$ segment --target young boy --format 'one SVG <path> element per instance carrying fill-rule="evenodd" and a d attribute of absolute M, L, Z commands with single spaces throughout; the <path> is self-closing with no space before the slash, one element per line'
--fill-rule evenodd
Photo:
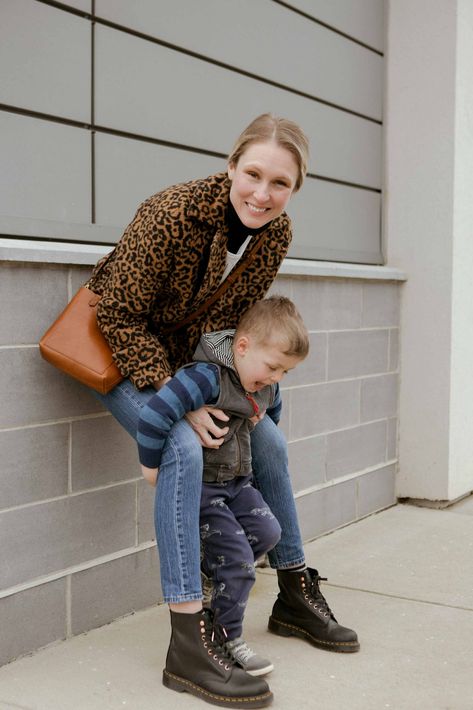
<path fill-rule="evenodd" d="M 274 669 L 271 662 L 254 654 L 241 637 L 244 611 L 255 576 L 255 561 L 275 546 L 280 536 L 280 526 L 259 492 L 252 484 L 250 432 L 266 412 L 278 424 L 281 408 L 281 400 L 278 383 L 284 375 L 307 356 L 309 348 L 308 334 L 301 317 L 292 302 L 284 297 L 274 296 L 257 303 L 246 312 L 236 329 L 204 334 L 194 355 L 195 362 L 180 369 L 149 401 L 141 412 L 137 439 L 143 475 L 152 484 L 156 483 L 161 453 L 171 426 L 188 412 L 207 404 L 223 410 L 231 419 L 223 423 L 216 419 L 217 425 L 229 428 L 219 449 L 203 448 L 204 470 L 200 514 L 200 529 L 203 552 L 202 571 L 213 583 L 211 605 L 227 635 L 226 650 L 243 669 L 253 675 L 262 675 Z"/>

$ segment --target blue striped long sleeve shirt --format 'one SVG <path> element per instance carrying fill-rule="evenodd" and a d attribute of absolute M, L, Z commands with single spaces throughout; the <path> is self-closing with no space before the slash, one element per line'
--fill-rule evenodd
<path fill-rule="evenodd" d="M 164 446 L 172 425 L 184 417 L 187 412 L 196 410 L 207 404 L 211 405 L 217 401 L 220 389 L 219 380 L 219 368 L 211 363 L 197 362 L 191 366 L 179 370 L 166 385 L 154 394 L 143 408 L 140 415 L 138 426 L 137 439 L 140 463 L 150 468 L 155 468 L 159 467 Z M 268 409 L 267 414 L 278 424 L 282 405 L 278 386 L 272 407 Z"/>

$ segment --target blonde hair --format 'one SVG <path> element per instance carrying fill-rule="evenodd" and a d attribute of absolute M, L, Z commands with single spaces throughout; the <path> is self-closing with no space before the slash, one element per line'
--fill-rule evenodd
<path fill-rule="evenodd" d="M 238 161 L 251 144 L 272 141 L 289 151 L 295 159 L 298 169 L 298 175 L 294 189 L 294 193 L 300 189 L 307 171 L 309 155 L 309 143 L 308 139 L 300 127 L 294 122 L 287 119 L 278 117 L 270 113 L 264 113 L 252 121 L 238 137 L 228 158 L 228 163 L 236 166 Z"/>
<path fill-rule="evenodd" d="M 304 360 L 309 351 L 309 337 L 307 329 L 300 314 L 291 300 L 283 296 L 274 295 L 258 302 L 248 309 L 240 320 L 235 335 L 235 339 L 244 334 L 253 336 L 258 344 L 265 345 L 271 342 L 277 342 L 285 355 L 297 357 Z"/>

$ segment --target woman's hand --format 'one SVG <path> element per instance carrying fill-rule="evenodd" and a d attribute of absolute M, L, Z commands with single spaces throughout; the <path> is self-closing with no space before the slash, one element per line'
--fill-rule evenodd
<path fill-rule="evenodd" d="M 229 417 L 222 410 L 213 408 L 208 406 L 205 406 L 197 410 L 187 413 L 185 417 L 197 435 L 202 445 L 208 448 L 218 449 L 223 442 L 223 437 L 228 431 L 228 427 L 221 428 L 213 421 L 209 414 L 210 410 L 214 417 L 222 421 L 228 421 Z"/>

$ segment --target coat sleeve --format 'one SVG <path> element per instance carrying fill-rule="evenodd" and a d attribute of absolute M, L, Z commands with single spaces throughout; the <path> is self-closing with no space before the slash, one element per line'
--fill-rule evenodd
<path fill-rule="evenodd" d="M 172 374 L 166 350 L 157 336 L 149 331 L 148 324 L 150 309 L 169 281 L 173 265 L 172 242 L 166 222 L 154 209 L 150 209 L 145 202 L 139 210 L 120 241 L 110 275 L 105 285 L 97 309 L 97 318 L 99 326 L 112 351 L 114 360 L 124 376 L 129 378 L 138 389 Z"/>

